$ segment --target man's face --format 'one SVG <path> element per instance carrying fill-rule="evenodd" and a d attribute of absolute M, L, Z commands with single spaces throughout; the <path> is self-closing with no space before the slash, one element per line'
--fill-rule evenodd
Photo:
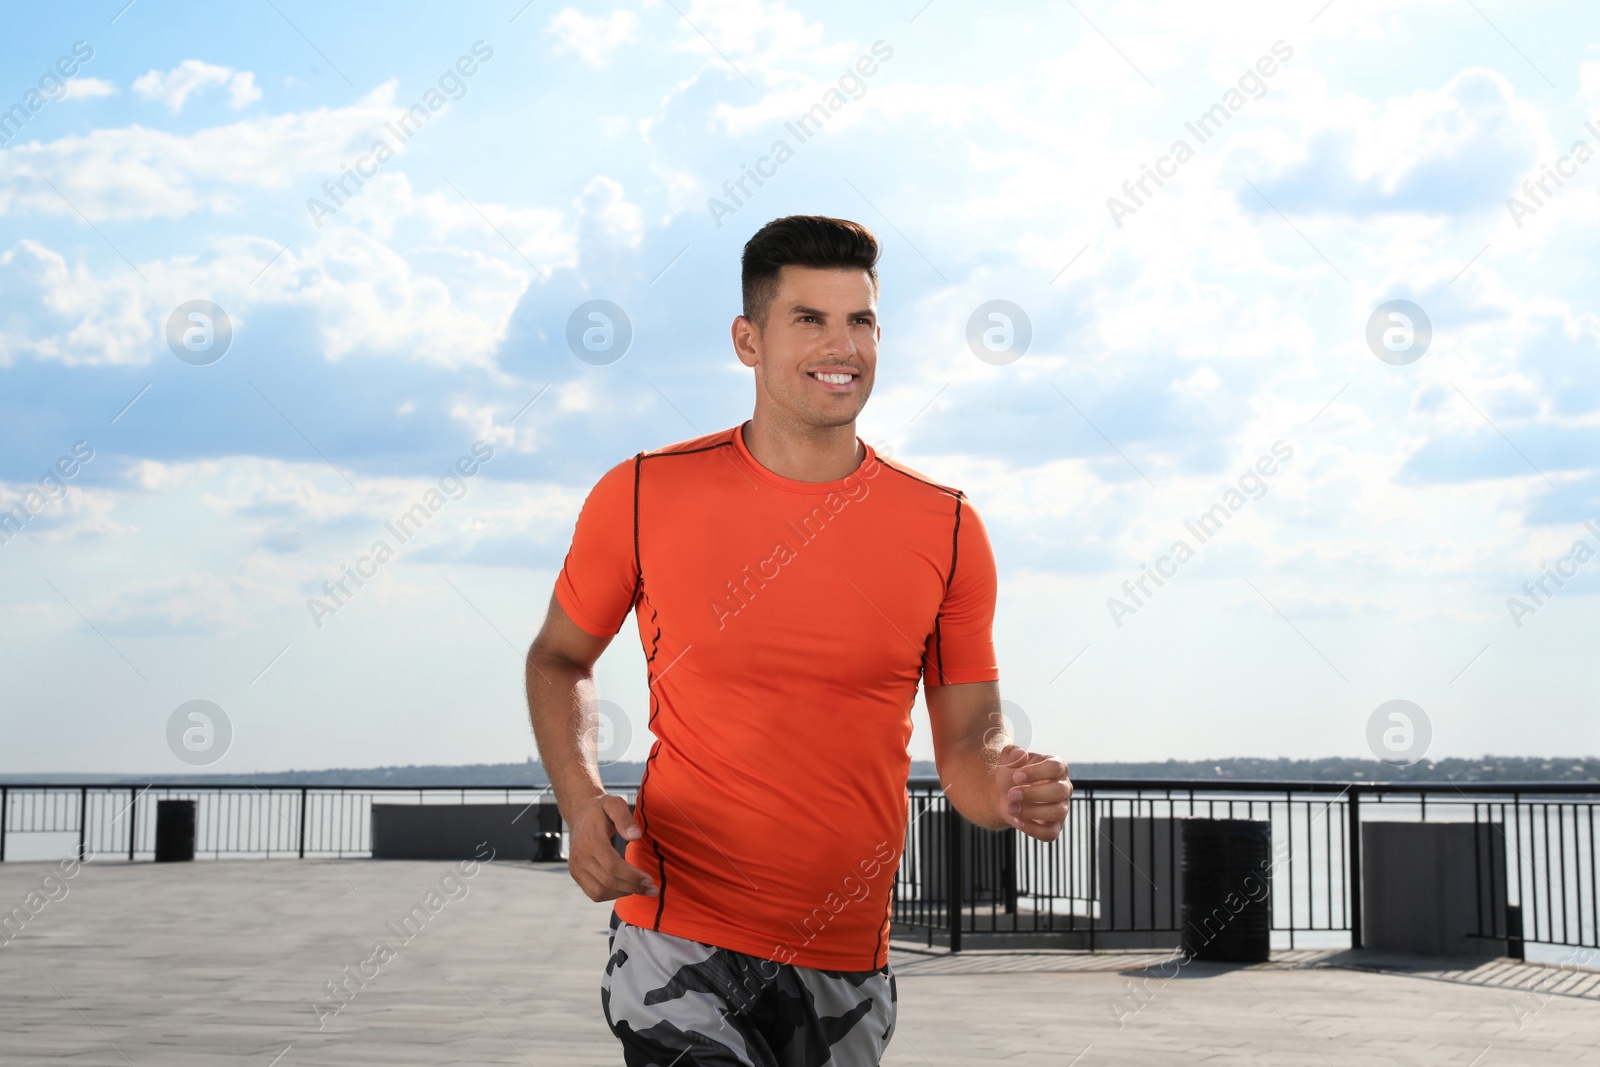
<path fill-rule="evenodd" d="M 733 341 L 741 362 L 756 369 L 757 408 L 812 428 L 853 424 L 871 392 L 881 329 L 876 318 L 876 302 L 871 280 L 865 270 L 784 266 L 780 268 L 777 292 L 769 307 L 764 331 L 742 315 L 733 322 Z"/>

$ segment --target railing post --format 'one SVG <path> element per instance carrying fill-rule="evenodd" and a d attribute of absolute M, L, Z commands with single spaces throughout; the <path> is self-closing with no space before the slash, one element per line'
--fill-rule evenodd
<path fill-rule="evenodd" d="M 305 855 L 306 831 L 305 833 L 306 821 L 307 787 L 302 786 L 300 790 L 299 806 L 298 857 L 303 859 Z"/>
<path fill-rule="evenodd" d="M 1349 833 L 1348 858 L 1351 940 L 1351 949 L 1361 949 L 1363 945 L 1362 912 L 1361 828 L 1359 787 L 1353 786 L 1350 791 L 1347 809 Z"/>
<path fill-rule="evenodd" d="M 4 852 L 6 825 L 8 817 L 8 809 L 9 791 L 8 787 L 0 787 L 0 862 L 4 862 Z"/>
<path fill-rule="evenodd" d="M 959 952 L 961 947 L 962 903 L 961 893 L 962 883 L 961 817 L 947 794 L 944 795 L 947 871 L 947 913 L 948 931 L 951 953 Z"/>
<path fill-rule="evenodd" d="M 128 818 L 128 862 L 133 862 L 135 858 L 135 839 L 137 790 L 130 786 L 130 803 L 127 810 Z"/>
<path fill-rule="evenodd" d="M 1088 858 L 1089 864 L 1088 883 L 1085 889 L 1084 899 L 1088 902 L 1087 910 L 1089 922 L 1088 932 L 1089 952 L 1096 952 L 1096 930 L 1102 917 L 1100 905 L 1098 874 L 1099 828 L 1096 820 L 1095 801 L 1092 791 L 1088 798 Z"/>
<path fill-rule="evenodd" d="M 1026 846 L 1019 831 L 1008 829 L 998 839 L 997 847 L 1001 850 L 1002 878 L 1005 912 L 1013 916 L 1017 914 L 1018 888 L 1018 849 Z"/>
<path fill-rule="evenodd" d="M 82 786 L 80 790 L 80 812 L 77 854 L 77 858 L 81 862 L 85 861 L 86 853 L 86 829 L 88 816 L 87 799 L 88 786 Z"/>
<path fill-rule="evenodd" d="M 1521 961 L 1526 959 L 1523 924 L 1522 906 L 1507 903 L 1504 909 L 1504 919 L 1507 935 L 1507 954 L 1510 959 Z"/>

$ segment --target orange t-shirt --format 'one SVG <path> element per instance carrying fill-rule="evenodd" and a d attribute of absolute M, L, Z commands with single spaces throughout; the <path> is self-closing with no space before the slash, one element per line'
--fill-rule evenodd
<path fill-rule="evenodd" d="M 554 593 L 575 624 L 596 636 L 614 635 L 633 608 L 647 661 L 651 746 L 635 807 L 642 836 L 626 846 L 627 862 L 652 874 L 660 894 L 624 896 L 613 905 L 624 922 L 780 962 L 833 970 L 873 970 L 886 962 L 893 884 L 906 830 L 911 713 L 918 685 L 998 680 L 992 630 L 997 574 L 984 526 L 964 495 L 879 456 L 868 445 L 858 470 L 835 482 L 804 482 L 781 477 L 753 459 L 737 427 L 632 456 L 605 473 L 586 498 Z"/>

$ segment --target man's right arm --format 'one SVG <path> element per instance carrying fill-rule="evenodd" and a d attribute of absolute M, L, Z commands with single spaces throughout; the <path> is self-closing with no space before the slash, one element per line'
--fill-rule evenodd
<path fill-rule="evenodd" d="M 527 655 L 525 677 L 530 716 L 541 763 L 554 790 L 562 817 L 570 831 L 569 873 L 591 899 L 599 902 L 633 894 L 655 895 L 658 891 L 649 875 L 622 860 L 612 843 L 614 833 L 633 841 L 641 835 L 624 798 L 606 792 L 600 778 L 595 751 L 599 722 L 592 668 L 612 638 L 595 636 L 578 627 L 552 594 L 545 622 Z"/>

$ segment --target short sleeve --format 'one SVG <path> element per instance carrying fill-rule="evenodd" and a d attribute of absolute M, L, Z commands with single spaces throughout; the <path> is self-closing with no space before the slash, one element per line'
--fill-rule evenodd
<path fill-rule="evenodd" d="M 999 673 L 992 632 L 997 592 L 997 577 L 994 556 L 984 525 L 967 498 L 962 496 L 957 514 L 959 518 L 953 537 L 953 571 L 932 632 L 928 637 L 924 659 L 923 687 L 999 680 Z"/>
<path fill-rule="evenodd" d="M 608 470 L 589 492 L 576 521 L 573 538 L 555 585 L 555 597 L 574 623 L 593 636 L 615 636 L 631 608 L 636 594 L 638 573 L 635 550 L 635 458 L 630 458 Z"/>

